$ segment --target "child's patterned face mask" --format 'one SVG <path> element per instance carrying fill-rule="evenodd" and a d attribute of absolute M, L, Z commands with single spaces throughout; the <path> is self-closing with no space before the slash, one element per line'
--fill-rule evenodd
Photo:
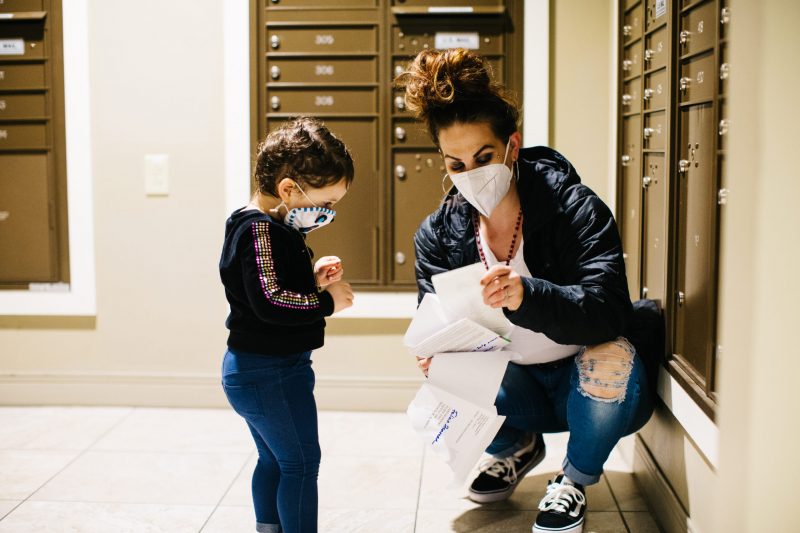
<path fill-rule="evenodd" d="M 284 220 L 285 224 L 296 229 L 302 233 L 306 234 L 314 230 L 324 226 L 332 222 L 336 214 L 334 210 L 316 205 L 306 194 L 300 186 L 295 181 L 295 185 L 312 205 L 312 207 L 303 207 L 289 210 L 284 201 L 272 211 L 276 212 L 282 207 L 286 207 L 288 212 Z"/>

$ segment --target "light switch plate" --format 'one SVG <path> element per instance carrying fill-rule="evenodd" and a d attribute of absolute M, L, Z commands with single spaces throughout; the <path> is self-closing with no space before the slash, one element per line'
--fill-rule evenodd
<path fill-rule="evenodd" d="M 145 157 L 145 194 L 149 196 L 165 196 L 169 194 L 169 156 L 166 154 L 147 154 Z"/>

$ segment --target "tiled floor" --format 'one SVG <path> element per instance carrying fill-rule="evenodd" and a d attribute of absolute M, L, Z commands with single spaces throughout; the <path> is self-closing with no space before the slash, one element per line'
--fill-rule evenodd
<path fill-rule="evenodd" d="M 113 533 L 170 532 L 233 533 L 255 531 L 249 492 L 249 480 L 255 461 L 254 446 L 242 421 L 230 410 L 98 408 L 0 408 L 0 533 L 47 532 Z M 320 475 L 320 532 L 346 533 L 528 532 L 548 477 L 560 466 L 566 443 L 566 434 L 548 436 L 548 458 L 527 476 L 509 501 L 480 506 L 464 498 L 462 493 L 446 490 L 449 469 L 425 451 L 403 413 L 361 413 L 321 412 L 320 429 L 323 458 Z M 627 466 L 613 453 L 602 483 L 589 488 L 586 533 L 659 532 L 637 491 Z"/>

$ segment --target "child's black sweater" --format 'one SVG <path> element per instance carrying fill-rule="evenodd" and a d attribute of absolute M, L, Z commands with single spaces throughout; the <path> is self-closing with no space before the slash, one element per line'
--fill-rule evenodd
<path fill-rule="evenodd" d="M 226 222 L 225 238 L 220 263 L 220 275 L 230 307 L 226 325 L 229 330 L 228 346 L 234 350 L 267 355 L 283 355 L 308 351 L 321 347 L 324 339 L 325 317 L 333 313 L 334 306 L 332 296 L 326 291 L 318 292 L 310 255 L 301 233 L 257 210 L 240 210 L 234 212 Z"/>

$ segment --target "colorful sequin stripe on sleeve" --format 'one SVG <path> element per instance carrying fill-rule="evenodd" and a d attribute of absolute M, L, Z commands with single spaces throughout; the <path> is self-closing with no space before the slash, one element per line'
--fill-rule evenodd
<path fill-rule="evenodd" d="M 252 230 L 254 239 L 255 253 L 261 287 L 266 299 L 274 305 L 286 308 L 302 310 L 320 309 L 320 300 L 316 293 L 305 294 L 290 291 L 283 289 L 279 286 L 273 258 L 273 253 L 268 222 L 259 221 L 252 224 Z"/>

